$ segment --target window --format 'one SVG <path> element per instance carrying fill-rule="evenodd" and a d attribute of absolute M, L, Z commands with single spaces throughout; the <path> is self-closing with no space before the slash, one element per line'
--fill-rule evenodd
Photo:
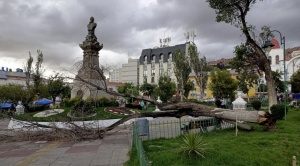
<path fill-rule="evenodd" d="M 147 77 L 145 75 L 144 78 L 143 82 L 146 83 L 147 83 Z"/>
<path fill-rule="evenodd" d="M 154 83 L 154 77 L 151 77 L 151 83 Z"/>
<path fill-rule="evenodd" d="M 168 55 L 168 59 L 172 59 L 172 54 L 171 51 Z"/>
<path fill-rule="evenodd" d="M 151 57 L 151 61 L 155 61 L 155 56 L 154 53 Z"/>
<path fill-rule="evenodd" d="M 148 61 L 147 60 L 147 55 L 145 55 L 144 58 L 144 62 Z"/>
<path fill-rule="evenodd" d="M 163 60 L 164 55 L 162 54 L 161 53 L 159 59 L 162 60 Z"/>
<path fill-rule="evenodd" d="M 147 76 L 147 71 L 145 70 L 143 74 L 145 76 Z"/>
<path fill-rule="evenodd" d="M 151 75 L 154 76 L 155 74 L 155 70 L 153 68 L 151 71 Z"/>
<path fill-rule="evenodd" d="M 270 56 L 268 56 L 268 61 L 269 59 L 270 64 L 272 64 L 272 57 Z"/>
<path fill-rule="evenodd" d="M 276 55 L 275 60 L 276 58 L 276 62 L 274 63 L 279 64 L 279 55 Z"/>

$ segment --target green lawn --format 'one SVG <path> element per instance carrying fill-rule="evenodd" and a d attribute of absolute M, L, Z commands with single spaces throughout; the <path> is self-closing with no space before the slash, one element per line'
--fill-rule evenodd
<path fill-rule="evenodd" d="M 156 166 L 166 166 L 170 165 L 179 166 L 205 165 L 214 166 L 280 166 L 290 166 L 292 162 L 292 156 L 296 156 L 299 161 L 300 157 L 300 111 L 295 109 L 290 109 L 288 113 L 286 121 L 282 120 L 277 122 L 278 131 L 271 131 L 267 132 L 263 131 L 263 126 L 254 125 L 256 130 L 249 132 L 240 130 L 237 137 L 235 135 L 235 130 L 231 129 L 207 133 L 203 134 L 203 140 L 210 145 L 208 151 L 204 158 L 193 156 L 189 156 L 181 152 L 182 138 L 180 137 L 172 139 L 161 139 L 143 142 L 143 145 L 149 160 Z M 139 165 L 135 148 L 130 155 L 131 160 L 125 164 L 128 166 Z"/>
<path fill-rule="evenodd" d="M 19 115 L 17 116 L 16 114 L 14 118 L 20 120 L 29 121 L 48 122 L 59 122 L 57 121 L 63 122 L 68 120 L 67 115 L 70 110 L 69 106 L 65 108 L 61 108 L 66 110 L 63 113 L 54 115 L 47 117 L 33 117 L 34 113 L 35 114 L 39 112 L 24 113 L 26 114 Z M 124 117 L 121 115 L 117 115 L 110 113 L 104 111 L 104 107 L 98 107 L 96 113 L 97 111 L 97 115 L 93 117 L 81 119 L 82 120 L 96 120 L 113 119 L 118 119 Z"/>

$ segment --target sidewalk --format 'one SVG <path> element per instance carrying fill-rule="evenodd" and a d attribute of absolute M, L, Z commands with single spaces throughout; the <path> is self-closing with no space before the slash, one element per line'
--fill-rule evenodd
<path fill-rule="evenodd" d="M 97 166 L 121 165 L 129 159 L 128 152 L 130 150 L 131 138 L 131 126 L 129 125 L 125 126 L 123 125 L 116 128 L 112 131 L 108 132 L 102 140 L 96 140 L 73 143 L 74 142 L 61 142 L 55 141 L 51 142 L 41 141 L 33 142 L 29 141 L 23 142 L 0 143 L 0 165 L 10 166 L 13 165 L 19 165 L 26 166 L 24 165 L 35 166 L 76 166 L 93 166 L 99 165 Z M 8 121 L 0 121 L 0 130 L 3 129 L 5 122 L 8 126 Z"/>

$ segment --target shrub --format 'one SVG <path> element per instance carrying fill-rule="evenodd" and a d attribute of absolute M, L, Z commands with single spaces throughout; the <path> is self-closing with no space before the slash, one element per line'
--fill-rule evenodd
<path fill-rule="evenodd" d="M 86 99 L 85 100 L 86 102 L 91 103 L 95 102 L 94 98 L 91 96 L 90 96 Z"/>
<path fill-rule="evenodd" d="M 80 100 L 77 96 L 69 100 L 68 105 L 65 105 L 66 107 L 70 107 L 75 105 L 76 102 L 80 101 Z"/>
<path fill-rule="evenodd" d="M 83 116 L 87 116 L 92 114 L 96 112 L 95 106 L 93 102 L 87 102 L 83 100 L 80 100 L 76 102 L 71 111 L 71 114 L 74 116 L 78 116 L 76 117 Z"/>
<path fill-rule="evenodd" d="M 68 98 L 64 98 L 61 103 L 61 105 L 65 106 L 66 107 L 70 107 L 71 106 L 70 103 L 70 99 Z"/>
<path fill-rule="evenodd" d="M 252 101 L 251 106 L 254 108 L 252 109 L 259 110 L 260 110 L 261 106 L 261 102 L 258 100 L 254 100 L 256 101 Z"/>
<path fill-rule="evenodd" d="M 142 110 L 142 106 L 129 103 L 124 106 L 127 108 L 132 108 Z"/>
<path fill-rule="evenodd" d="M 26 111 L 31 112 L 36 112 L 43 111 L 49 108 L 49 105 L 35 105 L 33 106 L 29 106 L 26 108 L 25 106 L 26 110 Z"/>
<path fill-rule="evenodd" d="M 97 106 L 107 106 L 110 101 L 109 99 L 104 96 L 100 97 L 96 100 Z"/>
<path fill-rule="evenodd" d="M 281 120 L 283 119 L 285 115 L 285 111 L 284 108 L 285 110 L 285 105 L 283 104 L 279 104 L 271 106 L 270 111 L 271 109 L 271 113 L 275 119 Z M 288 106 L 286 109 L 286 113 L 288 113 Z"/>
<path fill-rule="evenodd" d="M 190 132 L 189 133 L 184 135 L 183 138 L 182 151 L 189 154 L 195 154 L 204 158 L 204 154 L 205 154 L 208 148 L 206 143 L 202 140 L 202 135 L 201 137 L 200 133 Z"/>

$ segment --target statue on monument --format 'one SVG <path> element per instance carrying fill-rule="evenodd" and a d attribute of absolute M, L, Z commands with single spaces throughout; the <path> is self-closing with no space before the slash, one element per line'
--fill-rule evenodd
<path fill-rule="evenodd" d="M 98 26 L 96 25 L 98 24 L 94 23 L 94 18 L 92 17 L 90 17 L 90 21 L 88 25 L 87 24 L 88 31 L 88 35 L 91 36 L 95 36 L 94 32 L 96 27 Z"/>

